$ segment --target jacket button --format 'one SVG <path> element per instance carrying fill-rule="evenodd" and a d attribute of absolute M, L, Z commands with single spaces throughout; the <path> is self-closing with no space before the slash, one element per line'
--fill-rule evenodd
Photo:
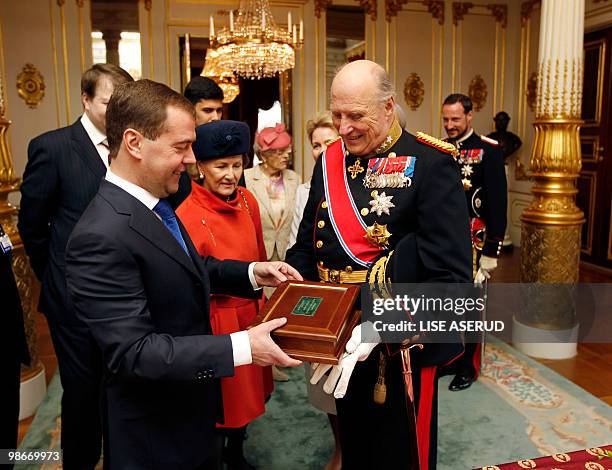
<path fill-rule="evenodd" d="M 325 227 L 325 222 L 323 220 L 319 220 L 317 224 L 318 228 L 322 229 L 323 228 Z"/>
<path fill-rule="evenodd" d="M 316 243 L 316 247 L 320 249 L 323 245 L 323 241 L 319 240 Z"/>
<path fill-rule="evenodd" d="M 367 216 L 369 214 L 369 210 L 366 208 L 362 208 L 360 212 L 362 216 Z"/>
<path fill-rule="evenodd" d="M 328 207 L 328 203 L 325 201 L 323 201 L 321 205 L 322 208 L 325 209 Z"/>

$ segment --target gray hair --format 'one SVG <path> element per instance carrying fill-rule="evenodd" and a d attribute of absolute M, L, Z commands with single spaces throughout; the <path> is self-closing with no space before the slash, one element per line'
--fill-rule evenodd
<path fill-rule="evenodd" d="M 396 90 L 390 79 L 388 74 L 384 68 L 378 64 L 380 66 L 372 70 L 377 87 L 376 94 L 374 98 L 375 102 L 379 104 L 384 104 L 391 98 L 395 99 L 396 95 Z M 351 62 L 347 62 L 336 67 L 334 74 L 334 80 L 341 70 Z"/>

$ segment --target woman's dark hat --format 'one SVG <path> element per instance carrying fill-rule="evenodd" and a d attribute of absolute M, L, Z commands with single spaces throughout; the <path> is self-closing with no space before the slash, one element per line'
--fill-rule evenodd
<path fill-rule="evenodd" d="M 250 144 L 250 133 L 248 125 L 242 122 L 229 120 L 217 120 L 196 127 L 196 140 L 192 146 L 195 157 L 198 161 L 202 161 L 232 156 L 248 154 Z"/>

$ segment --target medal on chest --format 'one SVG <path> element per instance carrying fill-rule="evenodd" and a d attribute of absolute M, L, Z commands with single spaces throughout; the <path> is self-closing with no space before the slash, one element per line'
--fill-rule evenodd
<path fill-rule="evenodd" d="M 472 186 L 472 182 L 471 179 L 473 175 L 474 171 L 473 165 L 480 164 L 482 160 L 484 153 L 484 149 L 465 149 L 460 151 L 459 163 L 461 168 L 462 180 L 463 186 L 465 191 L 469 190 Z"/>
<path fill-rule="evenodd" d="M 416 161 L 416 157 L 412 156 L 397 156 L 392 152 L 386 157 L 374 158 L 368 159 L 368 167 L 363 180 L 363 185 L 367 188 L 375 189 L 376 188 L 403 188 L 411 186 L 412 182 L 412 178 Z"/>

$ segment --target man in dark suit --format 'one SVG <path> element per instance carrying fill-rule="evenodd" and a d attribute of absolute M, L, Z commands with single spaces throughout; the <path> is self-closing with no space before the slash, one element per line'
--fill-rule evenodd
<path fill-rule="evenodd" d="M 106 368 L 105 382 L 108 453 L 104 456 L 110 468 L 175 469 L 216 468 L 219 449 L 213 442 L 215 423 L 223 420 L 219 378 L 233 375 L 235 367 L 246 364 L 295 366 L 301 364 L 283 353 L 270 338 L 269 332 L 285 323 L 285 318 L 265 323 L 246 331 L 213 337 L 209 316 L 209 296 L 212 288 L 215 292 L 254 297 L 260 285 L 274 286 L 287 279 L 302 279 L 298 272 L 283 262 L 249 263 L 200 257 L 167 201 L 167 197 L 178 190 L 180 176 L 187 164 L 196 162 L 190 146 L 195 139 L 195 112 L 190 102 L 164 85 L 147 80 L 119 85 L 108 104 L 107 127 L 112 163 L 97 194 L 76 226 L 69 241 L 66 256 L 68 289 L 78 315 L 86 322 L 102 351 Z"/>
<path fill-rule="evenodd" d="M 121 83 L 134 80 L 122 69 L 110 64 L 95 64 L 82 75 L 81 89 L 84 114 L 72 125 L 40 135 L 31 141 L 28 150 L 28 160 L 22 184 L 18 228 L 33 269 L 41 284 L 39 310 L 46 315 L 56 354 L 63 388 L 62 405 L 62 431 L 61 440 L 65 469 L 86 469 L 94 467 L 99 460 L 102 442 L 102 428 L 99 412 L 101 365 L 100 353 L 85 326 L 68 303 L 65 281 L 65 246 L 74 226 L 97 191 L 108 165 L 108 151 L 105 122 L 106 107 L 114 88 Z"/>
<path fill-rule="evenodd" d="M 12 243 L 0 224 L 0 298 L 2 302 L 2 314 L 0 318 L 0 374 L 3 379 L 3 402 L 0 408 L 0 449 L 13 449 L 17 448 L 20 393 L 20 378 L 21 364 L 28 364 L 30 359 L 26 340 L 21 302 L 11 265 L 12 259 Z M 11 464 L 8 468 L 12 468 Z"/>

